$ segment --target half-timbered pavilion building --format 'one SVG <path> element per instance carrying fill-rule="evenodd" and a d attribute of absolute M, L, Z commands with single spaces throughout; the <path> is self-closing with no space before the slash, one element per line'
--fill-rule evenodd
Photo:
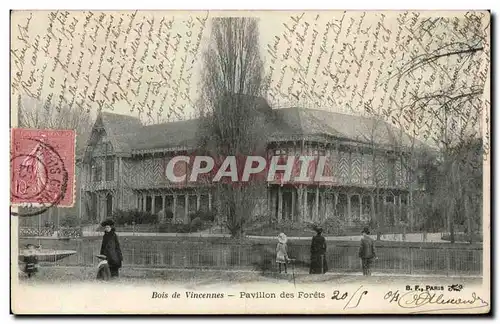
<path fill-rule="evenodd" d="M 319 184 L 283 186 L 279 183 L 272 183 L 267 186 L 267 190 L 256 202 L 255 213 L 267 215 L 278 220 L 302 221 L 320 221 L 327 217 L 339 217 L 348 224 L 365 223 L 377 217 L 391 224 L 408 220 L 407 207 L 410 203 L 409 185 L 416 186 L 407 164 L 410 147 L 415 146 L 408 135 L 382 120 L 327 111 L 301 108 L 272 109 L 268 107 L 264 114 L 269 114 L 267 138 L 267 147 L 270 155 L 300 154 L 305 155 L 325 155 L 334 161 L 333 176 L 334 182 L 327 185 Z M 217 207 L 217 200 L 210 185 L 176 185 L 166 180 L 165 167 L 170 157 L 192 151 L 197 145 L 198 119 L 148 125 L 143 125 L 138 118 L 101 111 L 97 117 L 83 158 L 80 189 L 83 217 L 97 221 L 110 217 L 115 210 L 127 210 L 136 209 L 157 214 L 162 210 L 170 210 L 176 220 L 189 220 L 189 214 L 201 209 L 211 210 Z M 383 210 L 383 215 L 375 215 L 376 210 Z M 375 206 L 386 206 L 382 209 Z"/>

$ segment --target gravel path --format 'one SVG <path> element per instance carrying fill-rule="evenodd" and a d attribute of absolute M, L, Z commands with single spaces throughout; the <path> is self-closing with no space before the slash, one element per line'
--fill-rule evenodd
<path fill-rule="evenodd" d="M 140 283 L 149 284 L 175 282 L 188 286 L 198 286 L 218 284 L 247 283 L 265 283 L 276 284 L 287 282 L 293 283 L 293 277 L 291 271 L 287 274 L 279 274 L 274 272 L 264 273 L 249 271 L 190 270 L 184 269 L 175 270 L 153 269 L 137 269 L 123 268 L 120 272 L 120 278 L 115 281 L 119 283 Z M 404 285 L 408 284 L 437 283 L 443 285 L 457 283 L 480 284 L 483 279 L 470 277 L 420 276 L 411 276 L 374 273 L 372 277 L 364 277 L 359 273 L 340 274 L 336 273 L 328 273 L 324 275 L 310 275 L 303 271 L 295 274 L 295 280 L 297 284 L 304 283 L 320 283 L 343 284 L 356 283 L 395 284 L 400 283 Z M 62 267 L 52 266 L 41 268 L 34 278 L 28 279 L 20 274 L 20 281 L 27 284 L 46 283 L 66 283 L 93 282 L 95 277 L 96 269 L 92 267 Z"/>

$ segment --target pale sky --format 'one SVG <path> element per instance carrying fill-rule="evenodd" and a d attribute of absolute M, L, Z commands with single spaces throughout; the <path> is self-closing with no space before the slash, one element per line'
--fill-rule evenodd
<path fill-rule="evenodd" d="M 397 120 L 418 130 L 437 127 L 429 122 L 437 119 L 428 111 L 422 114 L 423 120 L 416 124 L 401 117 L 410 114 L 405 106 L 412 102 L 412 93 L 421 96 L 457 84 L 455 92 L 459 95 L 473 84 L 484 82 L 474 77 L 489 69 L 489 53 L 481 52 L 468 62 L 457 62 L 449 58 L 424 67 L 398 81 L 394 76 L 411 56 L 429 53 L 448 43 L 461 40 L 461 26 L 472 19 L 463 12 L 399 12 L 325 11 L 289 12 L 253 11 L 244 14 L 260 18 L 260 45 L 270 83 L 268 99 L 274 108 L 297 106 L 355 114 L 373 114 L 384 117 L 388 121 Z M 43 105 L 55 107 L 65 104 L 82 109 L 82 113 L 95 113 L 99 106 L 123 114 L 140 115 L 143 122 L 150 123 L 178 118 L 190 118 L 193 114 L 193 102 L 197 99 L 200 87 L 198 74 L 201 68 L 201 52 L 209 40 L 209 18 L 217 13 L 197 12 L 117 12 L 60 12 L 37 11 L 33 12 L 13 12 L 12 17 L 12 94 L 16 97 L 34 97 Z M 487 27 L 489 16 L 485 13 L 475 13 L 483 16 L 483 26 Z M 235 15 L 225 11 L 223 15 Z"/>

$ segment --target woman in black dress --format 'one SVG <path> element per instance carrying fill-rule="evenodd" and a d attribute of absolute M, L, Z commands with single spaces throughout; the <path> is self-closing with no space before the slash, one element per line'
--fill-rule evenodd
<path fill-rule="evenodd" d="M 111 277 L 119 277 L 119 268 L 121 268 L 123 259 L 118 238 L 115 232 L 114 223 L 112 220 L 107 220 L 100 223 L 104 228 L 104 234 L 102 242 L 100 254 L 106 256 L 106 257 L 111 275 Z"/>
<path fill-rule="evenodd" d="M 326 259 L 326 242 L 325 238 L 321 235 L 323 230 L 319 227 L 314 230 L 316 230 L 317 235 L 312 238 L 311 249 L 311 255 L 310 274 L 322 274 L 326 273 L 328 269 Z"/>

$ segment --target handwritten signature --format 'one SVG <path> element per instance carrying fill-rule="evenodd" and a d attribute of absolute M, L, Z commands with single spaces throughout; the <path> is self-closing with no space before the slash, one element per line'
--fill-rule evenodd
<path fill-rule="evenodd" d="M 459 306 L 461 307 L 443 308 L 435 308 L 429 309 L 426 311 L 439 311 L 461 309 L 461 310 L 480 308 L 489 306 L 489 303 L 479 296 L 473 291 L 469 297 L 461 296 L 463 297 L 447 297 L 442 293 L 437 293 L 426 291 L 412 291 L 404 293 L 400 293 L 397 289 L 397 291 L 389 291 L 384 295 L 384 299 L 389 301 L 389 303 L 396 303 L 399 307 L 407 309 L 413 309 L 425 306 L 437 305 L 440 306 Z"/>

